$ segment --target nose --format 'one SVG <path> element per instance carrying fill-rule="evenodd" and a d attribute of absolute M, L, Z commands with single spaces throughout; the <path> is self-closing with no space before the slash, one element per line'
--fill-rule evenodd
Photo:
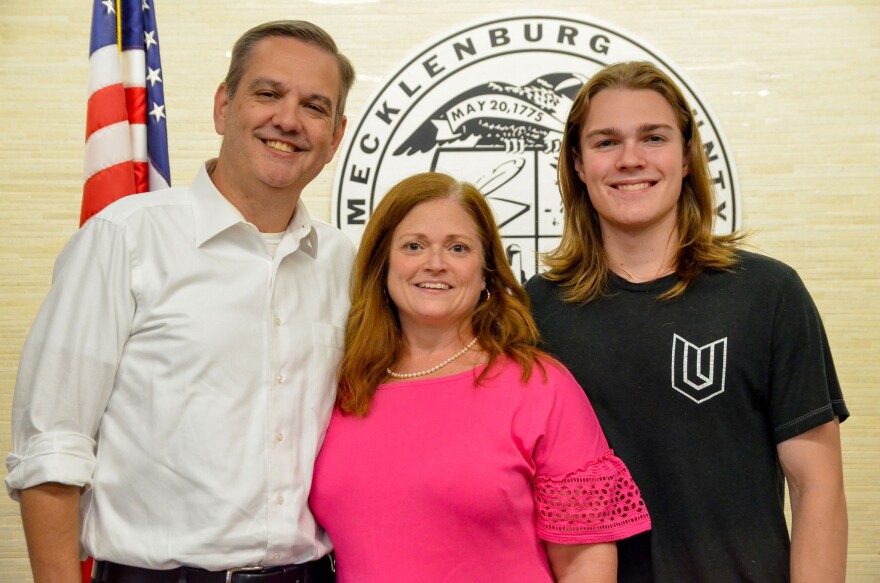
<path fill-rule="evenodd" d="M 300 108 L 298 103 L 293 103 L 287 100 L 279 100 L 271 123 L 286 133 L 300 133 L 302 130 L 302 121 Z"/>
<path fill-rule="evenodd" d="M 444 249 L 432 246 L 427 251 L 424 266 L 425 270 L 433 272 L 443 271 L 445 268 L 445 258 Z"/>
<path fill-rule="evenodd" d="M 627 140 L 623 144 L 620 155 L 617 161 L 617 166 L 619 169 L 638 168 L 645 166 L 645 158 L 639 142 Z"/>

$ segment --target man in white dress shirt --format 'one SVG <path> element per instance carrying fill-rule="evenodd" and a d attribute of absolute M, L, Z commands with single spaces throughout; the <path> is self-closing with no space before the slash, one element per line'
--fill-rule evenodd
<path fill-rule="evenodd" d="M 314 460 L 322 442 L 335 397 L 335 375 L 348 308 L 348 280 L 354 247 L 340 231 L 311 218 L 300 200 L 301 192 L 333 157 L 345 130 L 344 103 L 355 72 L 325 31 L 306 21 L 279 21 L 256 26 L 236 42 L 228 75 L 215 94 L 214 123 L 223 140 L 218 158 L 205 163 L 191 186 L 126 197 L 95 216 L 70 240 L 56 263 L 52 287 L 33 325 L 21 357 L 13 409 L 14 450 L 7 456 L 7 489 L 20 503 L 35 583 L 78 583 L 80 549 L 96 559 L 94 581 L 113 583 L 200 582 L 314 583 L 333 580 L 329 541 L 312 516 L 307 504 Z"/>

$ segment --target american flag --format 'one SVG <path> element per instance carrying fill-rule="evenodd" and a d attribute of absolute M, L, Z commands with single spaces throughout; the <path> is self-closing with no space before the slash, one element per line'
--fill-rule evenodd
<path fill-rule="evenodd" d="M 153 0 L 93 0 L 89 68 L 89 94 L 86 129 L 85 165 L 81 223 L 115 200 L 130 194 L 161 189 L 170 186 L 170 175 L 165 106 L 157 27 Z"/>
<path fill-rule="evenodd" d="M 153 0 L 93 0 L 89 66 L 89 94 L 87 115 L 83 197 L 80 224 L 112 202 L 126 195 L 160 189 L 170 186 L 170 173 L 165 106 L 158 34 Z M 93 560 L 88 559 L 82 563 L 83 583 L 89 583 Z"/>

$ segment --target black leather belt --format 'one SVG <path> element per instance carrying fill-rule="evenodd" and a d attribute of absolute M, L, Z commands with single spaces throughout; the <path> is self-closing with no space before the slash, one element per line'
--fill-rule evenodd
<path fill-rule="evenodd" d="M 211 571 L 190 567 L 184 567 L 168 570 L 155 570 L 129 566 L 103 561 L 96 562 L 91 583 L 335 583 L 335 566 L 331 554 L 321 559 L 307 563 L 274 567 L 244 567 L 229 569 L 225 571 Z"/>

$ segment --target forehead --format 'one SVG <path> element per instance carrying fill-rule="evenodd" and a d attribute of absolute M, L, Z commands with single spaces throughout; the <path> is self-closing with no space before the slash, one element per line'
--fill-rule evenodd
<path fill-rule="evenodd" d="M 441 198 L 420 203 L 412 208 L 406 215 L 395 230 L 395 235 L 416 232 L 438 236 L 453 235 L 469 235 L 479 239 L 479 232 L 477 224 L 458 199 L 454 198 Z"/>
<path fill-rule="evenodd" d="M 666 124 L 674 127 L 678 126 L 675 114 L 672 107 L 664 97 L 656 91 L 645 89 L 608 88 L 601 91 L 591 98 L 583 126 L 586 131 L 607 127 L 614 128 L 623 128 L 651 124 Z"/>
<path fill-rule="evenodd" d="M 325 93 L 332 98 L 335 106 L 341 83 L 339 66 L 335 56 L 320 47 L 295 38 L 271 36 L 262 39 L 253 45 L 244 63 L 242 80 L 240 86 L 247 87 L 249 81 L 257 77 L 271 79 L 291 88 L 305 88 L 317 93 Z"/>

